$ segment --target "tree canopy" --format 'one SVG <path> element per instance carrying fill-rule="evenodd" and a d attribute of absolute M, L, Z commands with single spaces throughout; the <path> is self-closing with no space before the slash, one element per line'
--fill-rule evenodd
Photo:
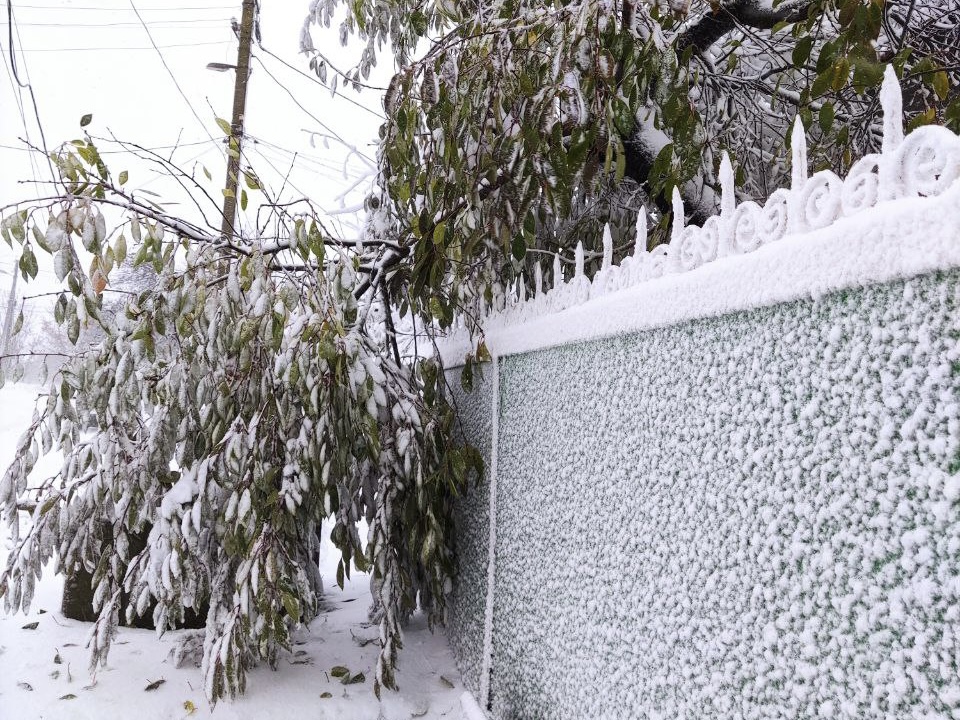
<path fill-rule="evenodd" d="M 388 120 L 382 128 L 379 211 L 413 257 L 412 267 L 398 273 L 398 281 L 436 293 L 449 285 L 452 297 L 491 299 L 491 286 L 507 284 L 534 261 L 556 252 L 570 264 L 572 247 L 582 239 L 599 263 L 601 227 L 610 220 L 621 254 L 632 248 L 633 219 L 644 201 L 658 222 L 648 243 L 664 241 L 670 213 L 669 190 L 678 186 L 694 221 L 702 221 L 717 209 L 717 171 L 722 150 L 734 158 L 739 193 L 746 199 L 761 199 L 785 183 L 788 129 L 798 114 L 809 131 L 811 164 L 843 173 L 860 156 L 879 148 L 881 123 L 878 93 L 885 63 L 892 63 L 903 81 L 910 127 L 935 122 L 960 130 L 960 4 L 953 0 L 699 0 L 548 3 L 537 0 L 402 2 L 364 0 L 351 4 L 342 34 L 358 33 L 368 44 L 347 81 L 362 82 L 383 44 L 392 47 L 399 68 L 384 97 Z M 338 3 L 316 0 L 307 23 L 331 23 Z M 306 32 L 302 41 L 315 69 L 327 70 Z M 452 315 L 440 302 L 440 322 Z"/>
<path fill-rule="evenodd" d="M 679 186 L 695 221 L 714 212 L 720 152 L 734 157 L 739 194 L 758 199 L 785 182 L 787 129 L 797 114 L 809 129 L 813 165 L 842 171 L 881 140 L 878 89 L 886 62 L 903 78 L 911 125 L 939 122 L 960 130 L 957 0 L 767 0 L 543 3 L 537 0 L 331 1 L 312 3 L 301 41 L 313 69 L 325 82 L 362 86 L 381 51 L 393 58 L 397 71 L 385 94 L 376 185 L 366 201 L 366 229 L 360 240 L 339 240 L 307 206 L 295 210 L 270 202 L 271 219 L 255 233 L 226 236 L 188 221 L 125 187 L 126 173 L 113 174 L 90 134 L 51 153 L 59 181 L 48 197 L 3 208 L 2 237 L 19 251 L 22 276 L 36 277 L 39 253 L 47 253 L 63 286 L 54 315 L 73 343 L 86 325 L 100 327 L 102 339 L 78 350 L 50 379 L 48 392 L 0 484 L 0 506 L 17 543 L 0 578 L 0 594 L 8 611 L 28 607 L 41 567 L 53 559 L 65 573 L 81 566 L 93 574 L 97 622 L 92 644 L 92 665 L 105 660 L 125 596 L 129 615 L 151 612 L 159 629 L 177 622 L 186 607 L 209 605 L 204 661 L 206 691 L 212 699 L 244 690 L 245 669 L 289 646 L 291 628 L 318 613 L 317 532 L 328 530 L 342 553 L 340 580 L 354 568 L 373 571 L 382 647 L 376 685 L 391 687 L 403 620 L 418 608 L 439 622 L 457 565 L 451 531 L 451 505 L 481 464 L 476 450 L 457 443 L 456 415 L 429 340 L 460 318 L 477 334 L 476 350 L 462 376 L 468 386 L 474 361 L 485 359 L 480 318 L 518 280 L 531 283 L 533 264 L 554 257 L 558 282 L 578 240 L 586 240 L 588 262 L 599 267 L 601 227 L 610 222 L 620 255 L 663 240 L 669 218 L 668 189 Z M 344 11 L 341 37 L 360 36 L 366 43 L 356 67 L 341 73 L 312 45 L 310 25 L 331 23 Z M 105 300 L 128 253 L 157 274 L 150 287 L 127 298 L 120 313 Z M 61 472 L 30 487 L 27 479 L 39 455 L 54 449 L 64 452 Z M 654 221 L 650 238 L 635 238 L 634 219 L 643 211 Z M 29 500 L 36 505 L 28 531 L 20 537 L 17 512 Z M 247 188 L 261 192 L 254 168 L 244 167 Z M 136 551 L 131 539 L 145 534 L 147 547 Z"/>

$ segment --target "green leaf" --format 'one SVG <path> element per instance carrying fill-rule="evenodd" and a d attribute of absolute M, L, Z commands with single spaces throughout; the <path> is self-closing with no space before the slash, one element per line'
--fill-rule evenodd
<path fill-rule="evenodd" d="M 835 115 L 834 105 L 829 102 L 823 103 L 823 105 L 818 115 L 818 121 L 823 132 L 828 133 L 832 127 Z"/>
<path fill-rule="evenodd" d="M 434 245 L 441 245 L 444 240 L 446 228 L 446 222 L 439 222 L 434 228 L 432 237 Z"/>
<path fill-rule="evenodd" d="M 511 250 L 513 257 L 519 261 L 523 260 L 526 254 L 527 246 L 523 236 L 518 235 L 513 238 L 511 245 Z"/>
<path fill-rule="evenodd" d="M 67 330 L 68 338 L 73 345 L 75 345 L 79 339 L 80 329 L 79 317 L 78 317 L 75 308 L 68 320 L 68 326 Z"/>
<path fill-rule="evenodd" d="M 615 177 L 615 181 L 618 183 L 623 180 L 626 168 L 626 155 L 622 148 L 619 148 L 616 156 Z"/>
<path fill-rule="evenodd" d="M 289 618 L 295 621 L 299 620 L 301 615 L 299 603 L 296 597 L 289 593 L 282 593 L 282 601 Z"/>
<path fill-rule="evenodd" d="M 245 211 L 247 207 L 248 201 L 246 190 L 242 189 L 240 191 L 240 204 L 241 210 Z"/>
<path fill-rule="evenodd" d="M 127 183 L 128 177 L 128 171 L 124 170 L 119 173 L 118 180 L 119 185 L 122 186 Z"/>
<path fill-rule="evenodd" d="M 67 303 L 66 296 L 61 293 L 58 298 L 54 307 L 54 316 L 55 320 L 58 325 L 62 324 L 65 318 L 65 314 Z"/>
<path fill-rule="evenodd" d="M 89 125 L 92 121 L 92 114 L 87 113 L 83 115 L 80 120 L 80 126 L 85 127 Z"/>
<path fill-rule="evenodd" d="M 798 68 L 803 66 L 809 58 L 814 39 L 812 35 L 805 35 L 798 39 L 794 47 L 792 54 L 793 65 Z"/>
<path fill-rule="evenodd" d="M 478 345 L 476 352 L 476 357 L 477 361 L 482 362 L 490 362 L 492 358 L 486 345 L 482 340 Z"/>
<path fill-rule="evenodd" d="M 426 33 L 427 27 L 427 19 L 425 15 L 421 10 L 417 9 L 411 14 L 410 19 L 411 26 L 416 35 L 422 36 Z"/>
<path fill-rule="evenodd" d="M 344 666 L 334 666 L 330 671 L 330 675 L 336 678 L 349 677 L 350 672 L 348 668 Z"/>
<path fill-rule="evenodd" d="M 811 87 L 811 97 L 818 97 L 824 94 L 831 85 L 834 76 L 832 66 L 824 71 L 819 73 L 815 79 Z"/>
<path fill-rule="evenodd" d="M 26 245 L 19 261 L 19 268 L 25 279 L 28 277 L 32 279 L 36 278 L 38 271 L 38 265 L 37 260 L 30 246 Z"/>
<path fill-rule="evenodd" d="M 17 335 L 21 331 L 23 324 L 24 318 L 22 309 L 18 315 L 12 330 L 12 335 Z"/>
<path fill-rule="evenodd" d="M 834 75 L 833 77 L 832 88 L 838 92 L 846 85 L 850 71 L 850 62 L 846 57 L 842 57 L 835 65 L 833 71 Z"/>
<path fill-rule="evenodd" d="M 123 263 L 127 255 L 127 245 L 125 235 L 121 232 L 116 242 L 113 249 L 115 260 L 118 266 Z"/>
<path fill-rule="evenodd" d="M 218 117 L 214 119 L 223 132 L 228 136 L 232 135 L 232 128 L 230 123 L 224 119 Z"/>
<path fill-rule="evenodd" d="M 933 74 L 932 85 L 938 99 L 942 100 L 946 99 L 949 94 L 949 78 L 946 72 L 941 70 Z"/>

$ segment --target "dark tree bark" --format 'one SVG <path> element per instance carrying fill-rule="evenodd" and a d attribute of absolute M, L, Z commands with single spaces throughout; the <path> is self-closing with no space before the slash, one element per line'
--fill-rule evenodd
<path fill-rule="evenodd" d="M 786 0 L 774 9 L 759 8 L 754 0 L 734 0 L 717 6 L 715 11 L 709 12 L 688 26 L 678 37 L 676 47 L 677 56 L 681 55 L 687 48 L 692 47 L 698 52 L 703 52 L 720 39 L 740 25 L 756 29 L 770 29 L 779 22 L 796 22 L 806 17 L 810 5 L 808 1 Z"/>
<path fill-rule="evenodd" d="M 81 564 L 66 573 L 61 608 L 62 614 L 68 618 L 85 622 L 93 622 L 98 618 L 93 606 L 92 576 Z M 188 629 L 199 629 L 205 627 L 209 605 L 205 603 L 198 609 L 184 608 L 184 622 L 176 627 Z M 140 533 L 130 538 L 130 551 L 132 557 L 145 549 L 150 530 L 148 526 Z M 153 622 L 153 613 L 156 603 L 151 603 L 144 615 L 133 619 L 129 626 L 146 629 L 155 629 Z M 119 625 L 128 626 L 126 619 L 126 611 L 130 601 L 128 593 L 122 591 L 119 614 Z M 106 524 L 102 528 L 103 533 L 107 538 L 112 533 L 110 526 Z"/>

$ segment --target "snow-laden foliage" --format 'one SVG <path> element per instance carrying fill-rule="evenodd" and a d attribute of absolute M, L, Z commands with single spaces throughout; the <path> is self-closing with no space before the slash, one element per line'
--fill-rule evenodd
<path fill-rule="evenodd" d="M 500 358 L 496 567 L 491 686 L 494 717 L 901 718 L 953 717 L 960 709 L 960 671 L 957 630 L 960 610 L 960 272 L 951 271 L 607 339 Z M 485 583 L 456 588 L 458 618 L 452 645 L 476 691 L 480 648 L 472 641 L 483 618 Z M 482 578 L 487 564 L 486 533 L 469 530 L 456 536 L 465 577 Z M 489 393 L 456 401 L 474 413 L 491 412 Z M 464 425 L 483 451 L 489 419 Z"/>
<path fill-rule="evenodd" d="M 629 255 L 638 237 L 633 229 L 644 198 L 654 222 L 650 246 L 668 239 L 672 187 L 679 187 L 689 216 L 701 223 L 716 209 L 721 151 L 730 152 L 740 200 L 765 198 L 789 177 L 789 128 L 797 115 L 810 132 L 810 158 L 813 169 L 845 174 L 860 157 L 879 150 L 881 121 L 877 99 L 885 63 L 893 64 L 905 84 L 909 128 L 937 122 L 957 130 L 960 116 L 958 61 L 960 5 L 954 0 L 693 0 L 688 2 L 599 0 L 554 4 L 533 0 L 402 2 L 372 0 L 344 3 L 343 38 L 355 33 L 368 42 L 356 67 L 337 72 L 310 39 L 310 24 L 336 22 L 337 0 L 313 0 L 300 43 L 323 78 L 362 85 L 381 45 L 391 43 L 398 69 L 385 94 L 386 121 L 381 131 L 379 209 L 391 218 L 392 233 L 412 251 L 411 281 L 442 296 L 423 310 L 445 324 L 464 300 L 475 302 L 472 314 L 526 267 L 528 289 L 532 289 L 532 263 L 556 254 L 569 269 L 577 241 L 584 241 L 588 276 L 602 264 L 601 229 L 610 220 L 616 259 Z"/>
<path fill-rule="evenodd" d="M 670 242 L 646 251 L 642 243 L 614 265 L 614 241 L 610 226 L 604 227 L 601 267 L 591 279 L 586 275 L 584 245 L 576 244 L 573 278 L 566 280 L 556 259 L 553 270 L 554 286 L 546 289 L 541 262 L 533 262 L 533 293 L 529 296 L 522 280 L 506 294 L 496 292 L 482 323 L 487 348 L 501 354 L 503 349 L 489 342 L 516 327 L 615 292 L 673 274 L 686 273 L 722 258 L 756 252 L 762 247 L 821 230 L 842 236 L 844 232 L 864 235 L 877 233 L 879 213 L 886 213 L 899 222 L 911 222 L 907 208 L 890 205 L 889 201 L 921 198 L 939 201 L 926 210 L 934 214 L 921 220 L 925 234 L 912 228 L 896 240 L 901 241 L 923 234 L 933 252 L 939 252 L 946 267 L 948 246 L 953 244 L 951 219 L 953 200 L 960 188 L 960 137 L 942 126 L 919 127 L 905 136 L 902 118 L 903 96 L 892 67 L 888 65 L 880 94 L 883 124 L 881 152 L 860 157 L 845 178 L 825 169 L 808 176 L 808 144 L 799 118 L 795 121 L 791 145 L 791 186 L 776 189 L 762 205 L 753 201 L 736 204 L 732 164 L 724 153 L 719 170 L 721 190 L 720 212 L 707 218 L 701 226 L 685 224 L 681 192 L 673 189 L 674 211 Z M 469 352 L 471 323 L 460 317 L 441 345 L 442 354 L 459 362 L 456 351 Z M 862 277 L 852 272 L 843 286 L 874 280 L 864 261 Z M 641 213 L 636 227 L 639 238 L 647 235 L 646 217 Z M 767 289 L 762 279 L 752 291 L 760 299 Z M 946 247 L 937 248 L 935 239 L 947 234 Z M 838 222 L 849 219 L 854 225 L 840 231 Z M 810 281 L 799 267 L 794 269 L 798 279 Z M 894 262 L 886 265 L 895 273 Z M 733 302 L 731 296 L 719 300 Z M 917 256 L 905 250 L 904 256 Z"/>
<path fill-rule="evenodd" d="M 56 317 L 74 343 L 85 325 L 98 325 L 103 340 L 69 359 L 51 380 L 45 400 L 17 446 L 16 459 L 0 480 L 0 508 L 16 544 L 0 577 L 0 592 L 6 611 L 28 609 L 40 571 L 52 560 L 58 573 L 83 568 L 93 575 L 95 622 L 90 634 L 91 670 L 105 662 L 124 606 L 127 619 L 150 612 L 159 633 L 181 621 L 186 608 L 208 607 L 203 663 L 206 693 L 212 700 L 244 691 L 246 670 L 259 660 L 275 663 L 279 649 L 290 647 L 290 630 L 321 612 L 321 584 L 317 565 L 318 533 L 328 532 L 343 555 L 337 579 L 341 584 L 352 568 L 372 571 L 381 647 L 374 687 L 391 687 L 403 623 L 416 608 L 441 622 L 454 566 L 448 531 L 451 498 L 477 460 L 476 453 L 448 445 L 453 417 L 435 364 L 390 354 L 371 331 L 371 292 L 364 293 L 360 258 L 323 235 L 303 217 L 291 228 L 284 247 L 301 263 L 298 270 L 283 270 L 256 245 L 208 238 L 150 205 L 138 205 L 112 185 L 91 141 L 82 157 L 66 150 L 57 158 L 70 193 L 45 208 L 8 216 L 2 226 L 6 241 L 22 247 L 20 266 L 26 279 L 37 273 L 37 252 L 51 253 L 56 274 L 66 285 L 56 304 Z M 126 259 L 128 236 L 137 266 L 151 265 L 156 274 L 150 287 L 107 312 L 104 299 L 113 269 Z M 109 238 L 102 207 L 111 200 L 131 210 L 120 233 Z M 29 476 L 38 457 L 54 450 L 64 454 L 58 475 L 40 479 Z M 36 506 L 28 531 L 20 536 L 17 507 Z M 369 524 L 369 538 L 358 536 L 362 519 Z"/>

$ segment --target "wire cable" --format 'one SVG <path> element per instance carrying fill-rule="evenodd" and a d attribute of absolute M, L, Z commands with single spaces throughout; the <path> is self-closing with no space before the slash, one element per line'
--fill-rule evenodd
<path fill-rule="evenodd" d="M 0 55 L 2 55 L 3 63 L 19 113 L 24 131 L 26 142 L 31 145 L 26 117 L 21 90 L 15 82 L 8 63 L 6 54 L 0 45 Z M 30 163 L 33 173 L 33 180 L 39 181 L 39 171 L 34 158 L 35 151 L 30 147 L 21 148 L 12 146 L 0 146 L 2 147 L 30 152 Z"/>
<path fill-rule="evenodd" d="M 56 180 L 56 176 L 47 146 L 46 139 L 35 96 L 29 76 L 29 71 L 24 57 L 24 72 L 27 78 L 26 82 L 22 81 L 18 75 L 14 47 L 13 35 L 15 27 L 12 0 L 7 0 L 8 38 L 9 44 L 8 48 L 10 60 L 10 71 L 12 76 L 21 89 L 25 88 L 28 90 L 41 139 L 41 143 L 51 176 L 51 179 Z M 17 36 L 21 54 L 23 54 L 23 48 L 18 27 Z M 24 123 L 25 133 L 29 136 L 26 123 Z M 33 179 L 38 180 L 38 176 Z M 15 91 L 19 94 L 19 90 Z"/>
<path fill-rule="evenodd" d="M 32 22 L 18 22 L 18 26 L 31 27 L 58 27 L 71 30 L 78 28 L 139 28 L 141 23 L 129 21 L 122 22 L 94 23 Z M 230 18 L 211 18 L 209 19 L 172 20 L 162 20 L 152 21 L 148 23 L 155 28 L 163 28 L 168 27 L 180 29 L 182 24 L 197 25 L 214 25 L 219 26 L 230 21 Z"/>
<path fill-rule="evenodd" d="M 227 40 L 223 41 L 209 41 L 163 45 L 158 45 L 134 47 L 128 46 L 97 47 L 31 48 L 21 49 L 21 52 L 72 52 L 95 51 L 147 51 L 154 50 L 158 52 L 164 49 L 231 44 L 232 41 Z M 167 66 L 165 60 L 163 65 Z"/>
<path fill-rule="evenodd" d="M 328 86 L 315 77 L 292 65 L 261 44 L 259 46 L 262 51 L 282 64 L 289 69 L 295 72 L 328 91 L 331 89 Z M 386 119 L 383 114 L 345 95 L 336 89 L 333 94 L 362 109 L 380 119 Z"/>
<path fill-rule="evenodd" d="M 347 142 L 334 130 L 301 104 L 294 94 L 282 83 L 269 70 L 258 55 L 253 56 L 267 74 L 293 101 L 300 109 L 322 128 L 327 131 L 331 137 L 342 143 L 345 147 L 354 148 L 351 144 Z M 364 158 L 371 163 L 376 162 L 363 152 L 354 149 L 354 152 L 359 156 Z"/>
<path fill-rule="evenodd" d="M 188 6 L 166 7 L 156 7 L 140 8 L 145 12 L 177 12 L 182 14 L 184 11 L 207 10 L 217 10 L 226 11 L 235 9 L 234 5 L 221 5 L 217 6 L 202 6 L 192 7 Z M 23 8 L 60 11 L 65 10 L 88 10 L 110 12 L 115 12 L 119 9 L 115 7 L 97 6 L 81 6 L 73 5 L 62 7 L 56 7 L 48 5 L 18 4 L 18 8 Z"/>
<path fill-rule="evenodd" d="M 156 44 L 148 26 L 134 4 L 134 0 L 129 0 L 130 5 L 139 20 L 158 55 L 163 65 L 184 101 L 199 124 L 212 142 L 216 142 L 206 125 L 201 119 L 171 70 L 165 59 L 161 50 Z"/>

